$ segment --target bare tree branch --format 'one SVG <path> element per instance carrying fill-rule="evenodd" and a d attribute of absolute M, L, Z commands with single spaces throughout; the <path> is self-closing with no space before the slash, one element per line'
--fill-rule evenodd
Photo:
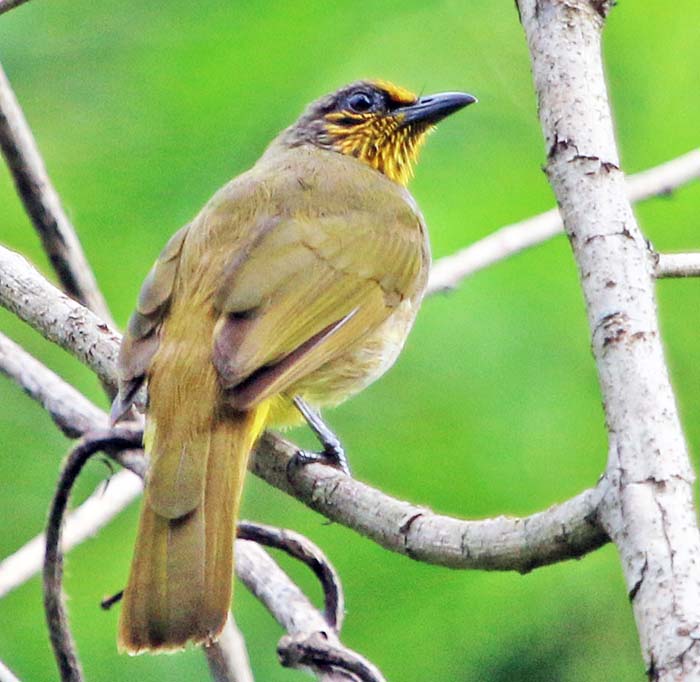
<path fill-rule="evenodd" d="M 312 464 L 294 470 L 292 481 L 288 477 L 289 462 L 297 450 L 294 445 L 273 434 L 266 434 L 259 445 L 252 463 L 252 471 L 272 485 L 295 497 L 328 518 L 351 528 L 386 548 L 419 561 L 456 568 L 490 570 L 514 570 L 524 573 L 537 567 L 581 556 L 607 543 L 607 537 L 596 523 L 596 509 L 604 487 L 590 489 L 563 503 L 524 518 L 502 517 L 473 521 L 449 517 L 395 498 L 324 465 Z"/>
<path fill-rule="evenodd" d="M 17 190 L 27 212 L 30 217 L 65 291 L 95 313 L 110 325 L 114 326 L 107 306 L 101 294 L 76 234 L 61 205 L 60 200 L 50 180 L 33 136 L 1 65 L 0 67 L 0 147 L 14 179 Z M 0 6 L 0 13 L 6 10 L 4 6 Z"/>
<path fill-rule="evenodd" d="M 700 678 L 700 574 L 700 541 L 692 489 L 694 478 L 663 353 L 655 305 L 653 261 L 630 206 L 616 146 L 601 57 L 601 30 L 611 3 L 605 0 L 519 0 L 519 8 L 528 43 L 547 153 L 546 171 L 557 198 L 580 273 L 609 432 L 608 488 L 600 506 L 600 519 L 618 548 L 650 679 L 667 681 Z"/>
<path fill-rule="evenodd" d="M 116 362 L 120 336 L 95 314 L 61 292 L 44 278 L 24 257 L 0 245 L 0 304 L 13 312 L 49 340 L 65 349 L 90 368 L 106 384 L 117 387 Z"/>
<path fill-rule="evenodd" d="M 561 233 L 563 228 L 559 210 L 555 208 L 537 216 L 500 228 L 477 242 L 449 256 L 444 257 L 435 262 L 431 270 L 428 294 L 455 288 L 465 278 L 497 262 L 543 242 Z M 632 176 L 628 179 L 627 186 L 630 200 L 635 202 L 670 192 L 684 184 L 700 178 L 700 149 L 696 149 L 670 161 Z M 691 276 L 671 274 L 661 267 L 658 273 L 659 277 Z"/>
<path fill-rule="evenodd" d="M 21 386 L 27 394 L 41 404 L 64 434 L 70 438 L 76 438 L 88 431 L 97 428 L 107 428 L 108 422 L 106 414 L 92 403 L 79 392 L 35 359 L 18 345 L 0 332 L 0 371 Z"/>
<path fill-rule="evenodd" d="M 274 434 L 267 434 L 262 440 L 251 465 L 252 471 L 272 485 L 298 498 L 327 517 L 354 529 L 390 549 L 422 561 L 458 568 L 529 571 L 536 567 L 582 555 L 607 542 L 607 537 L 597 524 L 596 515 L 599 500 L 605 491 L 603 483 L 562 504 L 525 518 L 500 517 L 478 521 L 466 521 L 436 514 L 429 510 L 396 499 L 323 465 L 310 465 L 296 470 L 293 482 L 287 478 L 288 463 L 298 449 Z M 106 491 L 94 495 L 79 508 L 66 522 L 66 543 L 74 532 L 77 541 L 90 536 L 138 495 L 140 484 L 125 471 L 113 476 Z M 0 596 L 35 574 L 40 565 L 38 549 L 42 540 L 37 538 L 0 564 Z M 47 369 L 35 360 L 20 373 L 33 384 L 41 385 Z M 76 401 L 61 410 L 60 402 L 55 408 L 67 422 L 80 403 Z M 143 461 L 136 457 L 134 462 L 128 462 L 132 469 L 142 474 Z M 80 414 L 80 421 L 90 423 L 89 413 Z M 55 395 L 66 393 L 59 388 Z M 51 373 L 54 381 L 62 381 Z"/>
<path fill-rule="evenodd" d="M 214 682 L 254 682 L 254 679 L 243 635 L 236 624 L 231 612 L 218 641 L 203 647 L 209 666 Z"/>

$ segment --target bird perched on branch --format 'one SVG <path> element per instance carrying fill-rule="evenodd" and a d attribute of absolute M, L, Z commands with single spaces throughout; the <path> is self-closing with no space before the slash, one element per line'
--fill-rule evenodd
<path fill-rule="evenodd" d="M 436 122 L 476 100 L 471 95 L 453 92 L 422 97 L 385 82 L 360 80 L 312 103 L 295 123 L 276 138 L 253 168 L 219 190 L 189 225 L 178 231 L 167 243 L 143 285 L 119 353 L 120 389 L 111 412 L 115 422 L 129 410 L 142 383 L 148 381 L 148 401 L 144 444 L 150 463 L 133 561 L 120 615 L 119 648 L 127 652 L 162 651 L 215 640 L 224 626 L 231 600 L 235 524 L 249 453 L 266 425 L 289 425 L 306 419 L 325 445 L 319 457 L 345 469 L 343 452 L 323 423 L 315 408 L 338 404 L 374 381 L 394 363 L 413 323 L 427 282 L 430 252 L 423 218 L 405 186 L 422 143 Z"/>

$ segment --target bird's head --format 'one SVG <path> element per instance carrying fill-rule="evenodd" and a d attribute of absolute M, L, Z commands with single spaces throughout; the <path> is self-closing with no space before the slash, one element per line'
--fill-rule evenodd
<path fill-rule="evenodd" d="M 383 81 L 357 81 L 313 102 L 294 125 L 283 134 L 282 141 L 290 146 L 310 144 L 357 158 L 404 186 L 412 175 L 412 167 L 422 143 L 437 122 L 454 112 L 478 100 L 471 95 L 459 92 L 449 92 L 420 97 L 405 89 Z"/>

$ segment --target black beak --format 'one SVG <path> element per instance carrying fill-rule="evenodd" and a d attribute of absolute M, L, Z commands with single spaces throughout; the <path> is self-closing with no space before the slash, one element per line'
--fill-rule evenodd
<path fill-rule="evenodd" d="M 473 95 L 459 92 L 447 92 L 421 97 L 416 103 L 393 110 L 394 115 L 401 117 L 401 123 L 406 125 L 420 122 L 429 125 L 434 124 L 455 112 L 478 101 Z"/>

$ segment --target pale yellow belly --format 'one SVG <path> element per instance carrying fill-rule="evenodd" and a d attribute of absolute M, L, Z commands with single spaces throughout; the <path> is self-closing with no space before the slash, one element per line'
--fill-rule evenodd
<path fill-rule="evenodd" d="M 297 395 L 303 398 L 311 405 L 318 408 L 337 405 L 365 388 L 381 376 L 393 365 L 401 351 L 415 319 L 418 306 L 414 301 L 404 300 L 381 326 L 341 356 L 319 368 L 295 384 L 288 393 L 289 397 L 274 401 L 270 417 L 271 425 L 281 427 L 296 424 L 301 421 L 296 410 L 291 404 L 290 398 Z"/>

